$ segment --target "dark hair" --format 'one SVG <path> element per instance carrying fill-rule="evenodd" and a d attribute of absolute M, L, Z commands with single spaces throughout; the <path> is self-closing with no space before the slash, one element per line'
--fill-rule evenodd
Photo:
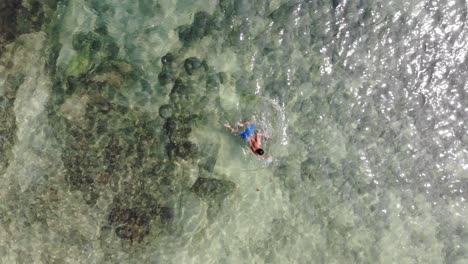
<path fill-rule="evenodd" d="M 260 155 L 263 155 L 264 154 L 264 150 L 260 148 L 255 151 L 255 152 Z"/>

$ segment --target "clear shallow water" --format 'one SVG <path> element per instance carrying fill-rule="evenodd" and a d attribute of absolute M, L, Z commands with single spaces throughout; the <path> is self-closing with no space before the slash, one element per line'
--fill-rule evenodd
<path fill-rule="evenodd" d="M 376 1 L 272 1 L 222 1 L 81 1 L 74 0 L 59 4 L 50 24 L 59 26 L 20 36 L 1 54 L 2 123 L 8 124 L 2 133 L 0 249 L 3 263 L 238 263 L 464 263 L 468 261 L 468 244 L 466 200 L 467 181 L 466 84 L 466 3 L 460 1 L 382 2 Z M 243 143 L 224 130 L 222 123 L 256 116 L 260 128 L 272 134 L 264 149 L 275 159 L 270 165 L 258 161 L 243 148 Z M 216 196 L 208 190 L 200 192 L 192 187 L 199 176 L 223 180 L 227 195 Z M 168 52 L 174 53 L 170 82 L 164 86 L 159 74 L 165 70 L 160 58 Z M 205 60 L 208 66 L 192 75 L 187 73 L 184 60 L 190 56 Z M 172 130 L 168 118 L 160 118 L 160 107 L 167 103 L 177 124 L 184 123 L 183 127 Z M 166 147 L 188 142 L 195 144 L 200 151 L 185 155 L 185 148 L 177 148 L 168 156 Z M 178 26 L 191 25 L 198 11 L 209 12 L 209 23 L 201 19 L 186 33 Z M 84 48 L 72 43 L 78 32 L 95 32 L 96 43 L 90 37 L 78 43 L 87 43 Z M 176 77 L 192 88 L 171 95 Z M 171 209 L 171 218 L 160 212 L 160 206 Z M 158 213 L 152 213 L 153 201 L 158 204 Z M 190 113 L 200 113 L 207 118 L 194 118 Z M 113 42 L 119 50 L 110 55 Z M 215 159 L 214 166 L 207 164 L 205 159 Z M 236 185 L 231 191 L 228 182 Z"/>

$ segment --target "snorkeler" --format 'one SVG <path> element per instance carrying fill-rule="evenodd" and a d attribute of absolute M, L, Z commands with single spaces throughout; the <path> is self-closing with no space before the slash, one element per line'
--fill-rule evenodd
<path fill-rule="evenodd" d="M 224 124 L 224 126 L 230 130 L 233 133 L 240 136 L 241 138 L 246 139 L 248 143 L 252 152 L 258 157 L 262 159 L 266 159 L 262 156 L 264 154 L 264 150 L 261 147 L 261 139 L 264 138 L 270 138 L 270 136 L 266 134 L 260 133 L 256 133 L 255 130 L 255 120 L 253 119 L 243 123 L 237 123 L 237 125 L 241 127 L 248 126 L 247 129 L 242 132 L 237 129 L 233 127 L 228 123 Z M 271 161 L 271 157 L 267 159 Z"/>

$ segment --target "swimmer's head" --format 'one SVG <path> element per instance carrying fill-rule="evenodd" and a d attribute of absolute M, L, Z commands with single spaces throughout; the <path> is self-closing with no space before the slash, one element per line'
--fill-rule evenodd
<path fill-rule="evenodd" d="M 264 154 L 264 150 L 260 148 L 258 148 L 255 152 L 259 155 L 263 155 Z"/>

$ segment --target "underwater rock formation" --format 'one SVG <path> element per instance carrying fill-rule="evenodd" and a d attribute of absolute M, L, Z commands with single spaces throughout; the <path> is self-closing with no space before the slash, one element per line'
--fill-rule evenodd
<path fill-rule="evenodd" d="M 115 232 L 117 236 L 123 239 L 127 239 L 132 241 L 137 240 L 139 243 L 149 232 L 149 225 L 150 221 L 149 217 L 140 211 L 136 208 L 113 208 L 109 214 L 108 218 L 110 225 L 117 225 Z"/>
<path fill-rule="evenodd" d="M 25 33 L 29 33 L 38 31 L 42 29 L 43 25 L 47 25 L 50 23 L 57 6 L 58 0 L 3 0 L 0 4 L 0 46 L 14 40 L 18 36 Z"/>
<path fill-rule="evenodd" d="M 196 13 L 192 24 L 183 26 L 177 29 L 183 48 L 176 50 L 168 50 L 159 62 L 156 83 L 152 83 L 138 63 L 134 61 L 110 34 L 105 23 L 98 19 L 94 28 L 74 31 L 72 36 L 60 36 L 67 3 L 53 0 L 27 0 L 21 1 L 8 0 L 0 3 L 0 13 L 4 14 L 0 23 L 0 45 L 13 41 L 18 35 L 33 31 L 44 30 L 47 36 L 42 53 L 47 54 L 45 72 L 52 82 L 47 84 L 50 93 L 45 111 L 50 128 L 45 133 L 54 139 L 60 180 L 67 186 L 73 195 L 78 194 L 90 209 L 104 206 L 103 226 L 115 238 L 137 243 L 149 236 L 158 236 L 160 230 L 192 230 L 188 234 L 193 235 L 203 229 L 208 211 L 208 204 L 221 202 L 231 193 L 235 186 L 232 182 L 216 179 L 215 167 L 220 145 L 205 142 L 191 134 L 197 129 L 217 120 L 220 85 L 229 81 L 228 73 L 218 73 L 207 61 L 206 57 L 187 53 L 186 47 L 195 44 L 211 34 L 216 34 L 221 29 L 220 16 L 201 12 Z M 24 78 L 22 74 L 8 74 L 3 79 L 5 80 L 0 99 L 0 117 L 2 121 L 0 144 L 1 170 L 7 167 L 17 132 L 14 108 L 16 93 Z M 188 215 L 181 215 L 181 207 L 196 205 L 191 212 L 201 221 L 193 226 Z M 84 1 L 93 7 L 97 13 L 109 11 L 104 1 Z M 149 98 L 159 92 L 158 97 L 168 96 L 166 100 L 153 104 Z M 2 64 L 8 69 L 10 62 L 2 60 Z M 186 198 L 180 198 L 180 193 L 186 193 Z M 190 202 L 187 197 L 196 198 Z M 187 171 L 194 171 L 190 176 Z M 172 227 L 182 222 L 181 226 Z"/>
<path fill-rule="evenodd" d="M 220 24 L 218 19 L 216 16 L 212 16 L 205 12 L 201 11 L 195 14 L 193 22 L 191 25 L 186 25 L 178 27 L 179 37 L 180 41 L 186 46 L 190 46 L 193 42 L 200 41 L 204 37 L 210 34 L 214 31 L 220 29 Z"/>
<path fill-rule="evenodd" d="M 201 198 L 209 200 L 217 201 L 218 202 L 223 200 L 235 189 L 235 184 L 229 181 L 225 180 L 210 178 L 199 177 L 193 186 L 192 186 L 191 190 Z"/>
<path fill-rule="evenodd" d="M 0 3 L 0 45 L 4 43 L 12 41 L 18 33 L 17 27 L 16 25 L 18 9 L 21 7 L 21 0 L 5 0 Z"/>
<path fill-rule="evenodd" d="M 77 53 L 70 61 L 67 68 L 60 71 L 53 88 L 55 93 L 60 96 L 54 97 L 50 105 L 50 118 L 59 136 L 63 151 L 62 160 L 66 170 L 66 179 L 71 189 L 81 191 L 86 202 L 91 205 L 95 204 L 104 188 L 110 188 L 116 190 L 118 184 L 125 179 L 136 189 L 140 188 L 147 179 L 156 176 L 162 177 L 166 175 L 154 175 L 159 165 L 159 135 L 156 128 L 160 126 L 159 121 L 143 111 L 135 107 L 129 107 L 126 92 L 136 85 L 146 84 L 139 76 L 138 70 L 128 62 L 117 58 L 119 48 L 112 39 L 102 31 L 80 32 L 73 35 L 72 46 Z M 145 229 L 135 228 L 141 222 L 137 221 L 119 229 L 118 233 L 120 237 L 139 240 L 148 233 Z M 146 190 L 141 189 L 142 194 Z"/>
<path fill-rule="evenodd" d="M 108 214 L 108 223 L 118 238 L 133 241 L 141 241 L 150 234 L 151 226 L 169 224 L 179 217 L 171 206 L 183 188 L 190 188 L 189 176 L 184 173 L 188 168 L 198 168 L 203 175 L 211 175 L 215 167 L 219 144 L 200 146 L 191 139 L 191 133 L 198 126 L 216 115 L 216 111 L 209 110 L 208 105 L 216 103 L 219 98 L 220 75 L 226 81 L 227 75 L 219 74 L 201 58 L 186 56 L 183 50 L 171 51 L 161 58 L 161 67 L 158 76 L 159 83 L 167 90 L 168 100 L 159 106 L 156 115 L 148 113 L 142 106 L 130 103 L 137 95 L 137 90 L 152 94 L 151 84 L 145 80 L 143 72 L 133 63 L 119 55 L 120 48 L 103 27 L 99 27 L 92 31 L 74 33 L 70 44 L 74 51 L 67 64 L 57 70 L 53 87 L 54 96 L 49 104 L 50 120 L 57 132 L 62 151 L 62 161 L 66 171 L 65 178 L 71 190 L 81 192 L 84 200 L 91 206 L 95 205 L 105 190 L 110 188 L 114 194 L 112 205 Z M 191 190 L 201 197 L 222 201 L 235 188 L 233 183 L 221 180 L 200 178 Z M 209 15 L 202 12 L 197 14 L 189 32 L 180 34 L 191 39 L 185 41 L 187 45 L 199 40 L 214 29 Z"/>
<path fill-rule="evenodd" d="M 191 58 L 187 58 L 184 63 L 184 67 L 187 74 L 192 75 L 196 72 L 195 71 L 202 67 L 202 63 L 198 58 L 194 57 L 189 57 Z"/>

